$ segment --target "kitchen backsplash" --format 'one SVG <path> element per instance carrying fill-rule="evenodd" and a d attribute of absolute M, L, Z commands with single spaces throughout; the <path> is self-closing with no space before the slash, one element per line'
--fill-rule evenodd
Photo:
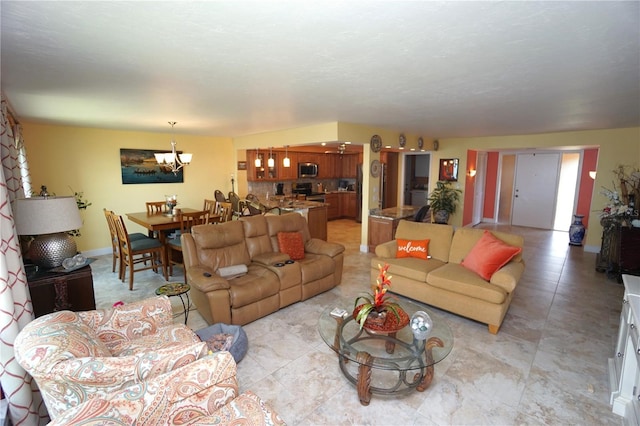
<path fill-rule="evenodd" d="M 301 179 L 294 182 L 289 181 L 283 182 L 284 186 L 283 191 L 286 196 L 290 196 L 292 193 L 292 185 L 295 183 L 312 182 L 313 186 L 313 191 L 317 192 L 318 188 L 318 184 L 321 184 L 323 189 L 327 192 L 335 191 L 339 190 L 341 183 L 346 189 L 346 185 L 355 184 L 355 179 Z M 271 196 L 276 194 L 276 186 L 277 182 L 248 182 L 248 192 L 255 195 L 262 199 L 266 199 L 267 192 Z M 238 194 L 242 197 L 246 196 L 248 194 Z"/>

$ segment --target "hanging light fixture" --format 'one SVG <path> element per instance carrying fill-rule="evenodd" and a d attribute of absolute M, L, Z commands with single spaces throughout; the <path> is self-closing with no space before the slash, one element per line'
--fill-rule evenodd
<path fill-rule="evenodd" d="M 186 153 L 178 154 L 176 150 L 176 142 L 174 136 L 173 129 L 176 122 L 167 122 L 171 125 L 172 131 L 171 141 L 172 151 L 171 153 L 154 153 L 155 157 L 158 164 L 162 167 L 170 168 L 170 171 L 176 174 L 184 166 L 190 163 L 192 158 L 192 154 Z"/>
<path fill-rule="evenodd" d="M 273 157 L 272 154 L 272 147 L 270 147 L 269 150 L 269 157 L 267 163 L 267 164 L 269 168 L 273 168 L 275 166 L 275 162 Z"/>
<path fill-rule="evenodd" d="M 260 149 L 256 148 L 256 157 L 254 163 L 254 164 L 256 168 L 260 168 L 262 164 L 259 155 L 259 150 Z"/>
<path fill-rule="evenodd" d="M 285 168 L 289 168 L 291 165 L 290 159 L 288 156 L 288 145 L 286 145 L 285 148 L 285 156 L 283 160 L 283 165 Z"/>

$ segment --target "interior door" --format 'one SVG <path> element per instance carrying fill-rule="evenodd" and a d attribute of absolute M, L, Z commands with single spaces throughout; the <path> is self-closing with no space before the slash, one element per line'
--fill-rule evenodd
<path fill-rule="evenodd" d="M 479 152 L 477 155 L 476 168 L 476 172 L 474 184 L 474 200 L 473 209 L 472 226 L 481 223 L 483 218 L 485 190 L 485 182 L 487 158 L 487 152 Z"/>
<path fill-rule="evenodd" d="M 555 204 L 561 155 L 557 153 L 537 153 L 533 154 L 518 154 L 516 161 L 516 170 L 513 206 L 512 225 L 549 229 L 553 229 L 555 213 Z"/>

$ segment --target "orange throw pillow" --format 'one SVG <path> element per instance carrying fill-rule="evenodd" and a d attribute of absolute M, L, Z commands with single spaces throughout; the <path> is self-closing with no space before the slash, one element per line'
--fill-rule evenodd
<path fill-rule="evenodd" d="M 430 241 L 429 239 L 423 240 L 415 240 L 397 239 L 397 246 L 396 258 L 400 258 L 413 257 L 423 259 L 425 260 L 428 259 L 428 246 Z"/>
<path fill-rule="evenodd" d="M 461 265 L 481 276 L 485 280 L 489 281 L 494 273 L 506 264 L 515 256 L 521 252 L 521 248 L 512 246 L 505 243 L 489 232 L 485 230 L 484 234 L 462 261 Z"/>
<path fill-rule="evenodd" d="M 299 260 L 304 259 L 304 244 L 303 237 L 301 232 L 278 232 L 277 236 L 280 252 L 287 254 L 293 260 Z"/>

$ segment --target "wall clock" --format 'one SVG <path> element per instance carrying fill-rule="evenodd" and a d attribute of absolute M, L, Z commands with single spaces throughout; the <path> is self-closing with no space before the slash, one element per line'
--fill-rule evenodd
<path fill-rule="evenodd" d="M 405 135 L 401 134 L 399 137 L 399 146 L 402 148 L 404 148 L 406 144 L 406 139 Z"/>
<path fill-rule="evenodd" d="M 419 137 L 417 142 L 419 150 L 420 149 L 422 149 L 424 145 L 424 141 L 422 137 Z"/>
<path fill-rule="evenodd" d="M 378 152 L 381 150 L 382 146 L 382 140 L 380 136 L 378 135 L 373 135 L 370 142 L 371 150 L 374 152 Z"/>
<path fill-rule="evenodd" d="M 372 177 L 377 178 L 380 176 L 381 170 L 381 164 L 379 160 L 374 160 L 371 162 L 370 169 L 370 173 Z"/>

